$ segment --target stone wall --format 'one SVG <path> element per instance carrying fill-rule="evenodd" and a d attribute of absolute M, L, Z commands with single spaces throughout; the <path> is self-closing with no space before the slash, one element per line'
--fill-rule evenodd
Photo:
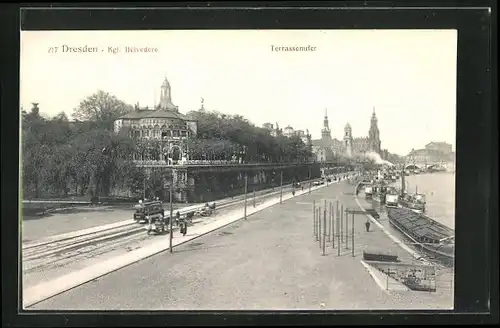
<path fill-rule="evenodd" d="M 311 173 L 311 178 L 319 178 L 321 173 L 319 164 L 290 164 L 282 166 L 276 165 L 239 165 L 217 166 L 205 166 L 199 167 L 193 166 L 144 168 L 147 177 L 146 190 L 146 197 L 159 197 L 164 201 L 169 201 L 170 187 L 173 179 L 172 197 L 174 202 L 207 202 L 227 197 L 243 194 L 245 186 L 245 177 L 247 177 L 247 193 L 280 186 L 281 172 L 283 172 L 283 185 L 288 184 L 294 181 L 306 181 Z"/>

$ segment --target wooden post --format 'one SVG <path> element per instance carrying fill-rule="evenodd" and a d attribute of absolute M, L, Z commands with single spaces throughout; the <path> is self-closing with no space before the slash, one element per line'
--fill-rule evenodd
<path fill-rule="evenodd" d="M 319 246 L 321 250 L 321 233 L 322 229 L 321 222 L 321 206 L 318 210 L 318 236 L 317 240 L 319 241 Z"/>
<path fill-rule="evenodd" d="M 170 185 L 169 191 L 170 197 L 169 195 L 170 209 L 169 229 L 169 250 L 171 254 L 173 251 L 173 199 L 172 195 L 173 191 L 173 179 Z"/>
<path fill-rule="evenodd" d="M 325 206 L 324 210 L 323 221 L 323 256 L 325 255 L 326 241 L 326 233 L 327 221 L 326 217 L 327 215 L 327 210 Z M 325 202 L 326 204 L 326 201 Z"/>
<path fill-rule="evenodd" d="M 283 188 L 283 171 L 281 171 L 280 178 L 280 204 L 282 204 L 282 200 Z"/>
<path fill-rule="evenodd" d="M 312 185 L 311 178 L 311 167 L 309 167 L 309 195 L 311 192 L 311 183 Z"/>
<path fill-rule="evenodd" d="M 316 232 L 316 215 L 315 200 L 313 200 L 313 217 L 312 215 L 313 219 L 313 236 L 315 236 Z"/>
<path fill-rule="evenodd" d="M 343 218 L 341 213 L 343 212 L 339 209 L 339 203 L 337 200 L 337 215 L 339 216 L 340 228 L 340 237 L 342 244 L 344 239 L 343 234 L 343 222 L 342 218 Z"/>
<path fill-rule="evenodd" d="M 317 219 L 317 208 L 315 208 L 314 211 L 314 236 L 316 240 L 317 237 L 317 221 L 316 223 Z"/>
<path fill-rule="evenodd" d="M 256 198 L 255 189 L 253 189 L 253 206 L 255 209 L 256 205 Z"/>
<path fill-rule="evenodd" d="M 327 201 L 325 198 L 324 203 L 324 211 L 326 214 L 327 208 Z M 324 228 L 323 229 L 325 233 L 327 228 L 327 227 L 324 223 Z M 325 223 L 327 222 L 323 222 Z"/>
<path fill-rule="evenodd" d="M 320 208 L 319 206 L 316 210 L 316 219 L 315 223 L 316 227 L 316 240 L 318 240 L 319 234 L 319 218 L 320 212 Z"/>
<path fill-rule="evenodd" d="M 342 255 L 341 254 L 341 234 L 339 230 L 340 221 L 340 217 L 337 212 L 337 240 L 338 248 L 337 246 L 338 252 L 338 256 Z"/>
<path fill-rule="evenodd" d="M 352 217 L 351 228 L 352 234 L 351 238 L 352 244 L 352 256 L 355 257 L 354 240 L 354 232 L 355 234 L 354 225 L 354 212 L 352 212 Z"/>
<path fill-rule="evenodd" d="M 246 173 L 245 177 L 244 194 L 244 218 L 246 221 L 247 217 L 247 192 L 248 178 Z"/>
<path fill-rule="evenodd" d="M 345 209 L 344 218 L 345 216 L 345 227 L 346 231 L 345 236 L 345 245 L 346 249 L 349 249 L 348 244 L 348 230 L 349 232 L 348 223 L 348 216 L 347 209 Z"/>
<path fill-rule="evenodd" d="M 331 221 L 330 219 L 331 230 L 330 230 L 332 237 L 332 248 L 335 248 L 335 225 L 333 209 L 333 204 L 330 204 L 330 211 Z"/>

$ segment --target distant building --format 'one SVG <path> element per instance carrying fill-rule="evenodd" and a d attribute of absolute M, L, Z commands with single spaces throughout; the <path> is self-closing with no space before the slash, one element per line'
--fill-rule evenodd
<path fill-rule="evenodd" d="M 268 130 L 272 136 L 277 137 L 275 136 L 281 135 L 290 138 L 296 136 L 300 138 L 304 144 L 309 145 L 311 145 L 311 135 L 310 135 L 308 130 L 304 131 L 305 130 L 296 130 L 292 127 L 289 125 L 283 129 L 280 129 L 278 123 L 276 123 L 276 128 L 273 124 L 269 123 L 264 123 L 262 127 Z"/>
<path fill-rule="evenodd" d="M 422 149 L 414 149 L 404 157 L 407 164 L 413 164 L 419 166 L 426 166 L 436 164 L 455 163 L 455 154 L 452 150 L 452 145 L 445 142 L 431 142 Z"/>
<path fill-rule="evenodd" d="M 354 138 L 352 132 L 352 128 L 348 122 L 344 128 L 344 133 L 342 141 L 335 138 L 332 138 L 329 123 L 327 110 L 325 110 L 325 114 L 321 131 L 321 139 L 312 140 L 313 153 L 316 154 L 316 161 L 328 161 L 332 160 L 336 157 L 341 156 L 351 157 L 357 154 L 363 154 L 372 151 L 382 155 L 380 136 L 378 128 L 378 121 L 374 109 L 371 119 L 370 128 L 368 133 L 368 137 L 358 137 Z"/>
<path fill-rule="evenodd" d="M 425 146 L 425 149 L 429 150 L 433 150 L 440 151 L 446 154 L 448 154 L 452 153 L 452 145 L 445 142 L 431 142 Z"/>
<path fill-rule="evenodd" d="M 283 136 L 291 138 L 289 137 L 291 137 L 295 135 L 295 130 L 289 125 L 283 129 Z"/>
<path fill-rule="evenodd" d="M 197 122 L 189 116 L 179 112 L 178 107 L 173 104 L 171 96 L 171 89 L 169 81 L 166 77 L 161 87 L 160 103 L 153 108 L 140 108 L 137 103 L 133 111 L 121 117 L 114 122 L 114 129 L 116 133 L 127 127 L 131 137 L 142 141 L 153 140 L 160 141 L 161 154 L 158 159 L 170 159 L 177 160 L 183 158 L 187 158 L 187 146 L 184 141 L 191 136 L 196 136 L 197 132 Z M 142 154 L 140 159 L 151 159 L 145 158 Z"/>
<path fill-rule="evenodd" d="M 263 128 L 268 130 L 271 136 L 272 135 L 273 137 L 277 137 L 281 132 L 277 123 L 276 122 L 276 127 L 271 123 L 264 123 L 263 126 Z"/>

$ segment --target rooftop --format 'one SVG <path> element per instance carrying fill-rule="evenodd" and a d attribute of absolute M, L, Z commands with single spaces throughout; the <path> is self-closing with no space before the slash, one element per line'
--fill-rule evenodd
<path fill-rule="evenodd" d="M 171 110 L 166 110 L 158 109 L 160 110 L 142 109 L 137 109 L 129 113 L 120 117 L 120 119 L 130 119 L 153 118 L 168 118 L 179 119 L 187 121 L 194 121 L 196 120 L 189 115 L 184 114 Z"/>

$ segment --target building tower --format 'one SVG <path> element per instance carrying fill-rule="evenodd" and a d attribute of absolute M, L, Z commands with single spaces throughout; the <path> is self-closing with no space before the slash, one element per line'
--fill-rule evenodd
<path fill-rule="evenodd" d="M 347 156 L 350 157 L 352 156 L 352 139 L 353 141 L 352 134 L 352 129 L 349 123 L 347 123 L 344 128 L 344 138 L 343 138 Z"/>
<path fill-rule="evenodd" d="M 373 107 L 373 111 L 371 119 L 370 127 L 368 135 L 369 142 L 369 146 L 370 150 L 380 154 L 381 150 L 381 145 L 379 131 L 378 126 L 378 122 L 375 111 L 375 107 Z"/>
<path fill-rule="evenodd" d="M 160 103 L 159 107 L 163 110 L 169 110 L 173 111 L 178 112 L 178 108 L 172 103 L 171 94 L 171 88 L 168 80 L 166 76 L 161 87 Z"/>
<path fill-rule="evenodd" d="M 331 132 L 329 126 L 329 122 L 327 113 L 327 109 L 325 109 L 325 114 L 323 124 L 323 128 L 321 131 L 322 140 L 323 139 L 330 140 L 331 138 Z"/>

